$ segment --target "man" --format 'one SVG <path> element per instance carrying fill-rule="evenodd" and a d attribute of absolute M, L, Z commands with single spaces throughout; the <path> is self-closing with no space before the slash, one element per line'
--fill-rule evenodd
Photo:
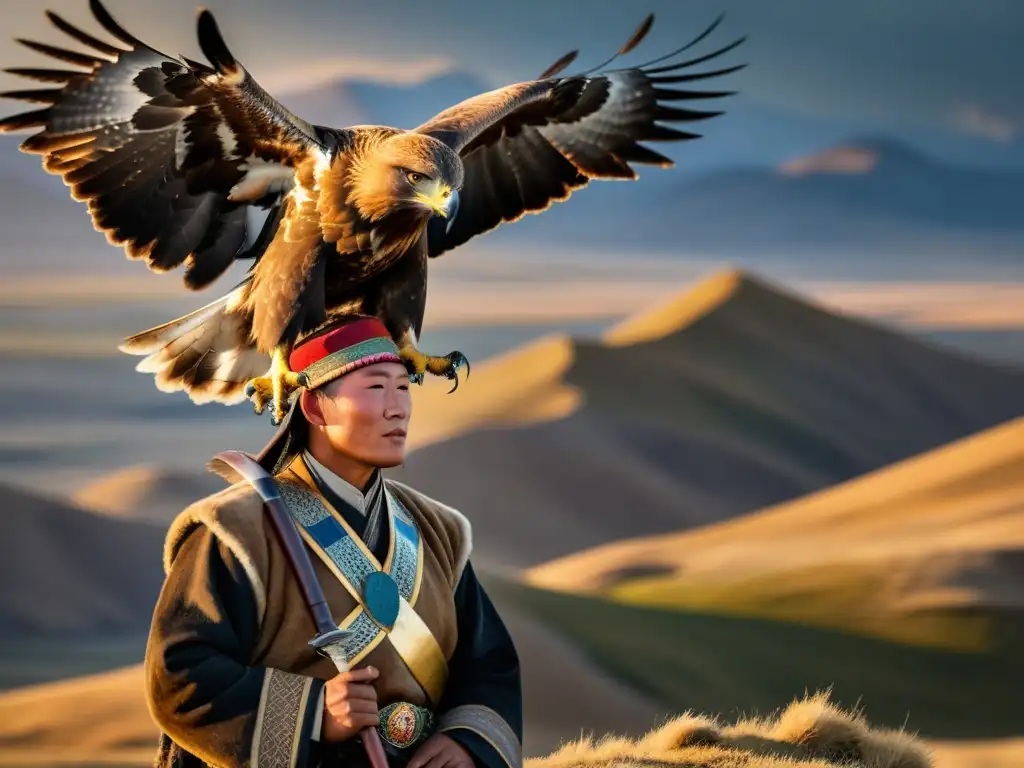
<path fill-rule="evenodd" d="M 521 764 L 522 714 L 519 662 L 513 643 L 468 561 L 472 543 L 470 524 L 460 513 L 397 482 L 383 479 L 379 470 L 402 463 L 411 408 L 408 373 L 386 328 L 376 319 L 360 316 L 333 322 L 296 346 L 288 362 L 308 378 L 280 429 L 256 460 L 271 474 L 308 547 L 335 622 L 350 632 L 346 646 L 352 669 L 344 675 L 308 644 L 317 632 L 298 583 L 255 490 L 243 481 L 190 506 L 170 525 L 164 553 L 166 580 L 155 610 L 145 661 L 149 710 L 162 731 L 158 765 L 276 766 L 363 766 L 369 764 L 358 732 L 376 726 L 394 768 L 519 768 Z M 386 574 L 399 595 L 397 616 L 384 616 L 363 591 L 369 573 Z"/>

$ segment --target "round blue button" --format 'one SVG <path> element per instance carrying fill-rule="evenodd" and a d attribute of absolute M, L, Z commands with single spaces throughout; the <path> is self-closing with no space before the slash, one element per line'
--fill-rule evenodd
<path fill-rule="evenodd" d="M 379 571 L 375 571 L 367 576 L 364 581 L 364 602 L 371 617 L 379 624 L 389 630 L 393 627 L 399 613 L 400 595 L 398 587 L 394 580 L 387 574 Z"/>

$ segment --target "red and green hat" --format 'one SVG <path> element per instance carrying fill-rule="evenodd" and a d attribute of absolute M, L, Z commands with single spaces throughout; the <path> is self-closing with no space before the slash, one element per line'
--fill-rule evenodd
<path fill-rule="evenodd" d="M 360 315 L 348 315 L 331 322 L 293 346 L 293 350 L 289 357 L 289 366 L 293 372 L 306 374 L 305 388 L 313 390 L 360 368 L 381 362 L 402 362 L 398 348 L 384 324 L 375 317 Z M 289 410 L 276 433 L 256 458 L 266 471 L 275 475 L 306 447 L 308 426 L 299 406 L 299 398 L 294 396 Z"/>
<path fill-rule="evenodd" d="M 307 337 L 294 346 L 289 358 L 289 369 L 305 376 L 305 388 L 314 389 L 360 368 L 383 362 L 403 363 L 398 348 L 384 324 L 378 318 L 367 316 L 357 316 L 353 319 L 347 318 L 339 324 L 333 324 Z"/>

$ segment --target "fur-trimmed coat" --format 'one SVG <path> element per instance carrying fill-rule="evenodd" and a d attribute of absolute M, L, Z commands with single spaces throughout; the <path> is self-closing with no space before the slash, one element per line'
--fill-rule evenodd
<path fill-rule="evenodd" d="M 333 663 L 307 645 L 317 631 L 286 556 L 264 510 L 261 496 L 243 482 L 190 506 L 170 525 L 165 552 L 166 581 L 156 605 L 145 660 L 148 705 L 163 734 L 157 764 L 165 766 L 258 766 L 262 768 L 295 768 L 339 764 L 339 753 L 319 740 L 324 682 L 337 674 Z M 414 662 L 427 654 L 436 668 L 446 669 L 447 682 L 434 702 L 394 643 L 399 621 L 389 635 L 367 619 L 362 625 L 375 639 L 351 660 L 356 668 L 372 664 L 380 673 L 374 682 L 380 706 L 402 701 L 434 711 L 441 729 L 467 749 L 481 768 L 519 768 L 521 763 L 522 709 L 518 658 L 510 636 L 474 573 L 470 560 L 472 539 L 469 521 L 456 511 L 404 485 L 386 480 L 385 490 L 393 502 L 386 523 L 390 532 L 371 555 L 385 567 L 396 568 L 400 558 L 395 531 L 414 526 L 422 546 L 418 557 L 406 551 L 403 562 L 408 575 L 410 558 L 421 565 L 418 586 L 408 599 L 410 623 L 420 627 L 411 646 Z M 304 504 L 343 518 L 361 548 L 364 518 L 293 465 L 275 477 L 289 506 Z M 360 613 L 356 601 L 323 558 L 310 557 L 333 616 L 340 623 Z M 421 642 L 426 631 L 437 641 L 430 648 Z"/>

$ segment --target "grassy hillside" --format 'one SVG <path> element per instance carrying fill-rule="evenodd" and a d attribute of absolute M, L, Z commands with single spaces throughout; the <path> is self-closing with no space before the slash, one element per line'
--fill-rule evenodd
<path fill-rule="evenodd" d="M 530 584 L 562 591 L 605 595 L 627 603 L 794 621 L 910 643 L 976 650 L 987 648 L 1005 628 L 990 617 L 1024 611 L 1020 574 L 1024 568 L 1024 417 L 809 496 L 719 524 L 673 534 L 627 540 L 555 560 L 527 572 Z"/>
<path fill-rule="evenodd" d="M 1019 693 L 1024 682 L 1024 661 L 1013 647 L 1004 647 L 982 655 L 915 647 L 789 623 L 622 605 L 599 598 L 558 593 L 493 579 L 490 590 L 501 599 L 516 604 L 570 639 L 593 661 L 660 703 L 668 711 L 692 710 L 732 717 L 739 713 L 768 712 L 802 693 L 831 687 L 834 701 L 845 707 L 862 705 L 870 721 L 894 727 L 905 725 L 930 737 L 949 739 L 986 739 L 1021 735 Z"/>
<path fill-rule="evenodd" d="M 767 573 L 730 575 L 726 573 L 716 577 L 660 577 L 631 579 L 609 590 L 609 596 L 623 603 L 757 618 L 774 619 L 835 629 L 907 644 L 983 652 L 995 642 L 999 626 L 988 612 L 945 607 L 921 608 L 904 612 L 895 611 L 890 603 L 894 580 L 920 565 L 919 559 L 856 562 L 839 558 L 837 562 L 802 567 L 773 569 Z M 935 570 L 952 570 L 965 565 L 955 558 L 951 563 L 928 563 Z"/>

